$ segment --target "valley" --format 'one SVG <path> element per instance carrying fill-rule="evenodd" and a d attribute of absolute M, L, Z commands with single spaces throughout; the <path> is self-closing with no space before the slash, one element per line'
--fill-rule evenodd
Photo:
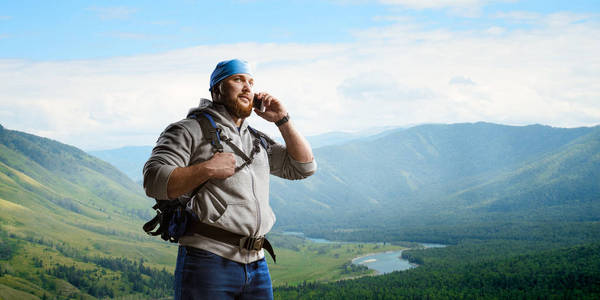
<path fill-rule="evenodd" d="M 423 125 L 328 143 L 314 150 L 319 167 L 317 174 L 305 181 L 289 182 L 272 177 L 271 202 L 278 219 L 275 229 L 269 236 L 276 248 L 278 264 L 269 261 L 277 299 L 394 299 L 405 297 L 458 298 L 537 297 L 547 296 L 592 299 L 600 295 L 600 179 L 600 127 L 556 128 L 541 125 L 509 126 L 486 123 Z M 139 185 L 125 175 L 126 166 L 113 166 L 76 148 L 47 139 L 0 127 L 0 295 L 7 299 L 80 299 L 125 298 L 130 299 L 169 298 L 172 292 L 172 274 L 177 246 L 143 234 L 140 226 L 153 216 L 153 199 L 148 199 Z M 416 244 L 405 241 L 446 244 L 445 248 L 404 250 L 401 256 L 420 267 L 376 276 L 362 264 L 351 264 L 352 259 L 369 253 L 415 248 Z M 281 233 L 290 231 L 303 232 L 308 236 L 336 241 L 354 242 L 325 244 Z"/>

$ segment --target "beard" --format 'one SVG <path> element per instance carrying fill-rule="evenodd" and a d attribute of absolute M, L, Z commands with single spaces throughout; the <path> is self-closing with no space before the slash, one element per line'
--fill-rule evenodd
<path fill-rule="evenodd" d="M 252 112 L 252 102 L 249 102 L 247 105 L 242 103 L 236 99 L 230 99 L 230 101 L 226 101 L 225 106 L 229 112 L 231 114 L 238 118 L 243 119 L 249 117 Z"/>
<path fill-rule="evenodd" d="M 253 108 L 252 103 L 250 100 L 248 104 L 241 103 L 237 98 L 229 97 L 227 97 L 223 103 L 227 109 L 230 114 L 238 118 L 244 119 L 250 116 Z"/>

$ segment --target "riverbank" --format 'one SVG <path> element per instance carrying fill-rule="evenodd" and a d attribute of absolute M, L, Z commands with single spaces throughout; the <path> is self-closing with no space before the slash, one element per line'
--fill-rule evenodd
<path fill-rule="evenodd" d="M 302 237 L 287 235 L 270 235 L 269 238 L 276 248 L 277 264 L 273 263 L 269 255 L 267 258 L 274 286 L 296 285 L 306 282 L 330 282 L 375 274 L 372 270 L 353 264 L 351 260 L 355 258 L 377 253 L 402 250 L 406 248 L 390 244 L 384 245 L 377 243 L 339 243 L 335 242 L 327 243 L 314 242 Z"/>
<path fill-rule="evenodd" d="M 389 273 L 396 271 L 402 271 L 417 267 L 419 265 L 410 262 L 402 257 L 402 252 L 410 248 L 406 248 L 398 251 L 390 251 L 366 254 L 352 259 L 352 264 L 364 265 L 375 272 L 378 275 Z M 426 249 L 444 247 L 446 245 L 426 243 L 427 244 L 422 244 Z"/>
<path fill-rule="evenodd" d="M 299 232 L 288 232 L 284 233 L 272 233 L 268 237 L 276 247 L 276 252 L 278 259 L 278 264 L 273 264 L 268 255 L 267 257 L 274 286 L 291 285 L 307 282 L 330 282 L 389 273 L 394 271 L 405 270 L 418 266 L 401 259 L 402 251 L 410 249 L 408 247 L 379 242 L 373 243 L 347 242 L 339 242 L 307 237 Z M 427 247 L 442 247 L 445 245 L 433 244 L 418 244 Z"/>
<path fill-rule="evenodd" d="M 356 257 L 351 260 L 352 263 L 354 263 L 358 260 L 363 259 L 370 256 L 386 253 L 397 252 L 395 251 L 382 251 L 380 252 L 366 253 L 366 254 Z M 405 250 L 408 250 L 408 248 L 405 248 L 399 251 L 400 253 Z M 366 262 L 361 262 L 364 263 Z"/>
<path fill-rule="evenodd" d="M 416 266 L 401 257 L 402 253 L 405 249 L 397 251 L 388 251 L 370 254 L 361 256 L 353 259 L 352 264 L 363 265 L 375 272 L 375 275 L 387 274 L 396 271 L 402 271 L 410 269 Z"/>

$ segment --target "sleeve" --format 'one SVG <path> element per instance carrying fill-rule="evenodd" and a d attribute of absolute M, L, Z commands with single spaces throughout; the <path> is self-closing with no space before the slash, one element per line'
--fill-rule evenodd
<path fill-rule="evenodd" d="M 285 146 L 278 143 L 273 143 L 270 148 L 269 155 L 270 173 L 276 176 L 286 179 L 295 180 L 307 178 L 316 172 L 317 166 L 315 159 L 310 162 L 303 163 L 295 160 L 289 155 Z"/>
<path fill-rule="evenodd" d="M 150 157 L 143 167 L 143 185 L 147 196 L 161 200 L 168 200 L 167 187 L 170 175 L 178 167 L 184 167 L 189 164 L 191 155 L 194 148 L 192 134 L 180 123 L 175 123 L 167 127 L 159 137 Z"/>

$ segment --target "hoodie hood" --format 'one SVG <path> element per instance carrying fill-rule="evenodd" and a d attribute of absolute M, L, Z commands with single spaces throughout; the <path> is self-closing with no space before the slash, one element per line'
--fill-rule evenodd
<path fill-rule="evenodd" d="M 200 111 L 205 110 L 205 109 L 213 106 L 213 101 L 209 100 L 210 99 L 201 98 L 198 106 L 196 107 L 190 108 L 186 117 L 188 118 L 193 115 Z"/>

